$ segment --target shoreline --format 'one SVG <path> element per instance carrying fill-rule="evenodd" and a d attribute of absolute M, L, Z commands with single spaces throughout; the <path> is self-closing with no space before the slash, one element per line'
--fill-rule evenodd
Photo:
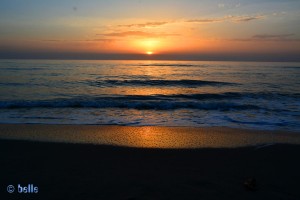
<path fill-rule="evenodd" d="M 238 129 L 223 127 L 170 127 L 148 126 L 126 126 L 104 125 L 64 125 L 42 124 L 0 124 L 0 139 L 33 141 L 48 142 L 58 142 L 65 143 L 107 145 L 126 147 L 145 148 L 180 149 L 209 148 L 232 148 L 253 146 L 269 144 L 300 144 L 300 133 L 296 132 L 286 131 L 258 130 L 246 129 Z"/>

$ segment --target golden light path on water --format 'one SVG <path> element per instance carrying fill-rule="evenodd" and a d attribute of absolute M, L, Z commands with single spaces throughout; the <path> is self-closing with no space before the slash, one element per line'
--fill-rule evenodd
<path fill-rule="evenodd" d="M 162 127 L 146 126 L 140 127 L 118 126 L 77 125 L 21 125 L 0 125 L 0 138 L 5 139 L 27 140 L 53 142 L 78 143 L 82 143 L 119 146 L 146 148 L 206 148 L 227 147 L 225 148 L 248 146 L 261 144 L 286 143 L 293 143 L 300 144 L 300 140 L 299 133 L 293 133 L 269 131 L 261 131 L 234 129 L 222 127 L 206 128 L 171 127 Z"/>

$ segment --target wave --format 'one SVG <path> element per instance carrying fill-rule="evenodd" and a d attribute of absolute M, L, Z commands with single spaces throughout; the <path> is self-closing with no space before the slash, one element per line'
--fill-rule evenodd
<path fill-rule="evenodd" d="M 293 69 L 300 70 L 300 66 L 283 66 L 280 68 L 287 69 Z"/>
<path fill-rule="evenodd" d="M 242 104 L 233 103 L 215 102 L 199 102 L 191 101 L 187 102 L 177 101 L 153 101 L 131 101 L 125 102 L 119 101 L 99 100 L 95 101 L 87 100 L 79 100 L 74 99 L 70 100 L 66 100 L 28 101 L 20 101 L 0 102 L 0 108 L 124 108 L 128 109 L 149 110 L 163 110 L 186 109 L 190 109 L 213 110 L 220 110 L 224 111 L 229 110 L 238 110 L 259 109 L 263 109 L 258 106 L 254 105 Z"/>
<path fill-rule="evenodd" d="M 288 98 L 296 98 L 294 99 L 300 98 L 300 93 L 272 93 L 262 92 L 256 93 L 238 92 L 227 92 L 223 93 L 215 94 L 210 93 L 198 94 L 188 94 L 170 95 L 168 96 L 162 95 L 158 97 L 169 97 L 176 98 L 195 99 L 199 100 L 214 99 L 218 100 L 225 99 L 238 99 L 242 98 L 257 99 L 265 99 L 270 100 L 268 99 Z"/>
<path fill-rule="evenodd" d="M 272 121 L 274 122 L 262 121 L 245 121 L 245 119 L 243 120 L 238 120 L 231 118 L 227 116 L 223 118 L 225 119 L 223 120 L 227 120 L 226 121 L 238 124 L 248 125 L 252 125 L 269 126 L 281 126 L 279 127 L 291 125 L 291 123 L 283 122 L 276 122 Z"/>
<path fill-rule="evenodd" d="M 156 63 L 152 64 L 141 64 L 137 66 L 163 66 L 161 67 L 165 66 L 170 67 L 168 66 L 172 67 L 174 66 L 175 67 L 187 67 L 198 66 L 200 65 L 186 64 L 163 64 Z"/>
<path fill-rule="evenodd" d="M 25 108 L 112 108 L 145 109 L 170 110 L 175 109 L 185 109 L 183 108 L 192 109 L 215 110 L 227 110 L 234 109 L 238 110 L 251 109 L 256 109 L 269 110 L 264 103 L 260 106 L 257 100 L 261 100 L 288 101 L 297 102 L 300 96 L 300 93 L 289 94 L 291 93 L 254 93 L 232 92 L 225 92 L 227 93 L 214 94 L 210 93 L 196 94 L 184 94 L 162 95 L 133 95 L 95 96 L 79 96 L 70 98 L 66 98 L 45 100 L 12 100 L 0 101 L 0 108 L 4 109 Z M 276 111 L 276 109 L 272 109 L 272 111 Z M 282 110 L 277 110 L 278 111 L 284 111 Z"/>
<path fill-rule="evenodd" d="M 188 87 L 188 86 L 192 87 L 199 86 L 205 86 L 209 85 L 216 86 L 230 85 L 234 85 L 236 83 L 220 82 L 214 81 L 194 80 L 184 80 L 186 79 L 180 80 L 152 80 L 154 79 L 148 80 L 141 80 L 135 79 L 137 80 L 112 80 L 92 81 L 88 81 L 87 83 L 92 86 L 102 87 L 115 86 L 125 86 L 123 85 L 132 86 L 184 86 Z"/>
<path fill-rule="evenodd" d="M 0 67 L 0 70 L 9 71 L 29 71 L 40 70 L 44 70 L 48 68 L 38 67 Z"/>

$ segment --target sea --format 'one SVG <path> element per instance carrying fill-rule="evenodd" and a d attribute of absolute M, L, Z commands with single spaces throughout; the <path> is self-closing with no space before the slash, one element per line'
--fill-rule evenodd
<path fill-rule="evenodd" d="M 195 127 L 224 127 L 265 130 L 279 130 L 300 131 L 300 63 L 242 62 L 185 61 L 134 61 L 118 60 L 114 61 L 94 60 L 0 60 L 0 124 L 82 124 L 136 126 L 172 126 Z"/>

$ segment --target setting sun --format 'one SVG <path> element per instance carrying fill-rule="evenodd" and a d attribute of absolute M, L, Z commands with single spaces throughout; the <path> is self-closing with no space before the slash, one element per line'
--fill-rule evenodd
<path fill-rule="evenodd" d="M 300 0 L 115 0 L 54 0 L 50 1 L 26 0 L 0 0 L 0 164 L 0 200 L 10 197 L 22 198 L 31 197 L 46 200 L 61 198 L 78 200 L 87 199 L 224 199 L 300 199 L 300 161 L 295 158 L 300 154 Z"/>
<path fill-rule="evenodd" d="M 292 61 L 299 60 L 300 44 L 300 29 L 298 25 L 300 1 L 269 0 L 262 4 L 254 3 L 244 0 L 225 0 L 221 2 L 214 0 L 205 0 L 201 1 L 189 0 L 180 0 L 172 5 L 167 1 L 124 1 L 118 0 L 112 1 L 77 1 L 70 6 L 67 0 L 60 0 L 65 3 L 51 3 L 43 1 L 39 2 L 32 0 L 28 0 L 33 3 L 27 6 L 16 5 L 11 1 L 0 1 L 0 22 L 1 26 L 0 41 L 0 58 L 32 58 L 97 59 L 109 60 L 117 57 L 132 60 L 140 59 L 193 60 L 241 60 Z M 284 4 L 283 9 L 279 8 L 278 4 Z M 26 18 L 21 17 L 26 14 Z"/>
<path fill-rule="evenodd" d="M 167 48 L 167 44 L 164 42 L 158 39 L 157 39 L 147 38 L 149 39 L 145 39 L 139 40 L 141 39 L 135 40 L 132 41 L 134 42 L 130 44 L 135 46 L 133 47 L 139 52 L 144 52 L 144 54 L 149 55 L 156 54 L 162 50 L 160 49 L 164 49 Z"/>
<path fill-rule="evenodd" d="M 152 55 L 154 53 L 151 51 L 146 52 L 147 55 Z"/>

